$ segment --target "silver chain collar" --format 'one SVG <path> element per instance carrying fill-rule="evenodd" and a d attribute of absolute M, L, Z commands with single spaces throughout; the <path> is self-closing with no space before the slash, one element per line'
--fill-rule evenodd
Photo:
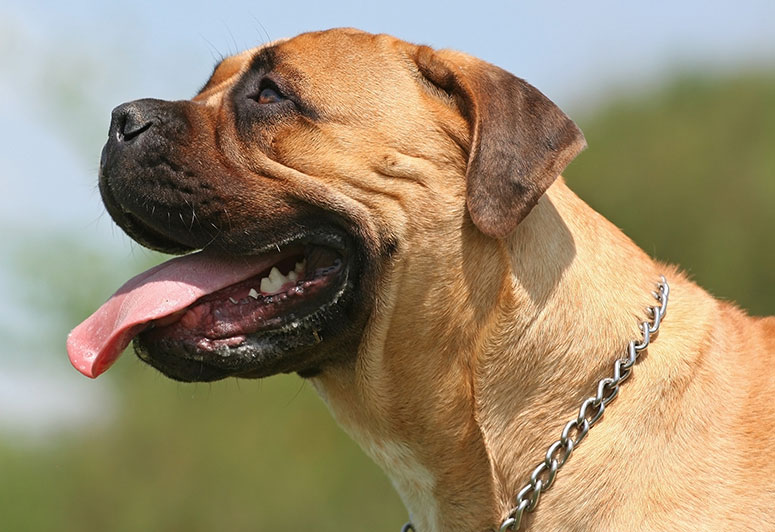
<path fill-rule="evenodd" d="M 627 348 L 627 355 L 614 361 L 613 376 L 601 379 L 598 383 L 596 395 L 588 398 L 582 403 L 577 417 L 568 422 L 563 429 L 559 440 L 550 445 L 543 460 L 532 471 L 529 482 L 519 491 L 515 499 L 516 505 L 509 512 L 499 527 L 499 532 L 515 532 L 519 530 L 523 514 L 535 510 L 541 495 L 553 485 L 557 472 L 562 468 L 574 450 L 586 436 L 588 432 L 601 418 L 607 405 L 617 397 L 620 385 L 629 377 L 640 353 L 648 347 L 652 338 L 657 334 L 662 320 L 666 313 L 670 288 L 665 277 L 661 276 L 657 292 L 651 292 L 660 305 L 647 308 L 651 316 L 651 321 L 643 321 L 640 326 L 642 333 L 641 341 L 631 340 Z M 401 532 L 415 532 L 413 525 L 409 522 L 402 527 Z"/>

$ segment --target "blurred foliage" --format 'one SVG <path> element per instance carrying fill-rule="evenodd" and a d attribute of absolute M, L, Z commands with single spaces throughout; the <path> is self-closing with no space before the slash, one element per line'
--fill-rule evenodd
<path fill-rule="evenodd" d="M 228 381 L 211 384 L 182 385 L 166 379 L 128 355 L 110 372 L 119 389 L 122 404 L 114 424 L 88 433 L 59 437 L 52 445 L 30 449 L 0 443 L 0 501 L 1 529 L 14 532 L 71 531 L 129 532 L 148 531 L 181 532 L 317 530 L 334 532 L 364 530 L 394 532 L 406 514 L 387 479 L 334 423 L 324 404 L 301 378 L 285 375 L 262 381 Z"/>
<path fill-rule="evenodd" d="M 406 514 L 386 478 L 338 428 L 310 386 L 296 376 L 280 376 L 262 381 L 229 381 L 210 384 L 185 385 L 169 381 L 128 355 L 104 378 L 113 383 L 121 400 L 113 422 L 78 434 L 59 435 L 29 448 L 20 440 L 0 439 L 0 529 L 12 531 L 211 532 L 290 530 L 396 532 Z M 773 313 L 775 290 L 773 231 L 775 227 L 775 79 L 760 74 L 719 80 L 688 76 L 655 93 L 615 99 L 580 122 L 591 146 L 567 171 L 568 182 L 583 198 L 625 230 L 649 253 L 681 264 L 716 295 L 735 299 L 755 313 Z M 25 279 L 24 298 L 30 306 L 57 315 L 55 331 L 72 326 L 99 305 L 118 284 L 159 257 L 142 252 L 118 265 L 85 244 L 33 242 L 18 263 L 19 275 Z M 65 358 L 63 333 L 49 349 Z"/>
<path fill-rule="evenodd" d="M 565 172 L 568 183 L 583 199 L 617 225 L 650 255 L 683 266 L 698 283 L 717 297 L 733 300 L 755 315 L 775 314 L 775 78 L 775 72 L 768 75 L 751 73 L 723 79 L 687 75 L 652 94 L 613 98 L 602 110 L 577 121 L 585 133 L 589 146 Z"/>

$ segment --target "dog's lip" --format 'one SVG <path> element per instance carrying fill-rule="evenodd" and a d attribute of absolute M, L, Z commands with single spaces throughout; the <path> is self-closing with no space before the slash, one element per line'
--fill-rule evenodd
<path fill-rule="evenodd" d="M 142 221 L 142 219 L 131 212 L 122 208 L 122 226 L 127 233 L 134 239 L 151 249 L 165 253 L 176 254 L 190 252 L 193 248 L 175 240 L 172 238 L 157 231 Z"/>
<path fill-rule="evenodd" d="M 181 257 L 176 257 L 130 279 L 103 305 L 69 334 L 67 342 L 67 349 L 72 365 L 85 375 L 94 378 L 109 368 L 133 339 L 155 321 L 164 320 L 196 303 L 201 298 L 255 276 L 289 255 L 298 252 L 294 244 L 315 241 L 339 250 L 344 250 L 344 237 L 337 232 L 320 232 L 292 237 L 265 246 L 258 255 L 226 255 L 209 250 L 204 250 Z"/>
<path fill-rule="evenodd" d="M 105 208 L 123 230 L 136 241 L 151 249 L 165 253 L 174 254 L 188 253 L 195 250 L 196 248 L 178 241 L 167 235 L 154 229 L 139 216 L 131 211 L 117 200 L 110 184 L 104 172 L 107 147 L 107 143 L 102 152 L 100 167 L 99 186 Z"/>

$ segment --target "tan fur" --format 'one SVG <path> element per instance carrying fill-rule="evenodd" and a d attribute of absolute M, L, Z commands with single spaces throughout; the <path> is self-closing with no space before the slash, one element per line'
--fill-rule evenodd
<path fill-rule="evenodd" d="M 463 102 L 423 84 L 412 62 L 418 48 L 387 36 L 334 30 L 303 35 L 273 46 L 283 56 L 277 71 L 291 79 L 300 98 L 313 102 L 326 117 L 319 121 L 300 120 L 260 132 L 261 151 L 224 132 L 219 147 L 228 158 L 319 205 L 359 220 L 364 234 L 378 244 L 389 237 L 399 243 L 395 257 L 383 266 L 372 311 L 357 356 L 326 367 L 313 381 L 340 424 L 387 470 L 410 511 L 418 532 L 471 532 L 497 528 L 527 476 L 600 378 L 607 376 L 629 340 L 635 338 L 659 276 L 664 273 L 671 286 L 670 308 L 659 334 L 601 420 L 569 460 L 534 512 L 525 518 L 526 529 L 545 531 L 620 531 L 775 530 L 775 373 L 775 318 L 752 319 L 733 306 L 713 299 L 675 268 L 654 261 L 557 179 L 517 227 L 502 238 L 487 237 L 471 220 L 466 207 L 466 171 L 473 140 Z M 226 125 L 231 118 L 222 97 L 237 80 L 257 50 L 227 60 L 197 100 L 212 109 L 213 121 Z M 459 53 L 445 52 L 443 61 L 463 80 L 484 63 Z"/>

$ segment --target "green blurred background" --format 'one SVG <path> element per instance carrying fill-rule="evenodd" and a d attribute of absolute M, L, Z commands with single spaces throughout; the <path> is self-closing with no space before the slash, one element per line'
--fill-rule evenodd
<path fill-rule="evenodd" d="M 448 28 L 434 31 L 389 11 L 352 12 L 353 4 L 342 2 L 307 14 L 302 23 L 275 22 L 254 7 L 251 37 L 229 35 L 241 16 L 224 8 L 224 18 L 213 21 L 206 6 L 194 3 L 189 20 L 176 20 L 176 9 L 188 12 L 188 4 L 162 8 L 158 15 L 141 14 L 153 4 L 107 8 L 76 1 L 69 14 L 54 5 L 13 4 L 0 10 L 0 118 L 7 124 L 0 135 L 0 169 L 4 195 L 0 217 L 3 248 L 0 266 L 0 456 L 0 531 L 166 531 L 172 532 L 302 530 L 396 532 L 407 515 L 388 480 L 338 428 L 312 388 L 296 376 L 190 385 L 171 382 L 127 355 L 104 377 L 91 382 L 67 367 L 63 345 L 66 333 L 130 276 L 164 258 L 129 243 L 106 217 L 84 223 L 77 211 L 99 211 L 99 199 L 93 189 L 98 156 L 111 106 L 138 96 L 182 97 L 192 93 L 209 71 L 186 56 L 184 44 L 208 42 L 209 33 L 186 41 L 195 19 L 200 28 L 219 24 L 228 44 L 212 46 L 224 54 L 266 39 L 318 27 L 350 24 L 440 46 L 460 48 L 489 59 L 529 79 L 566 107 L 584 130 L 590 147 L 564 173 L 569 185 L 655 257 L 680 264 L 717 297 L 734 300 L 754 314 L 775 314 L 775 67 L 772 41 L 744 41 L 759 26 L 773 28 L 770 3 L 751 3 L 757 8 L 735 20 L 722 9 L 711 20 L 693 16 L 704 4 L 692 3 L 685 21 L 672 21 L 605 3 L 587 13 L 551 14 L 552 7 L 527 2 L 522 8 L 485 4 L 522 24 L 523 33 L 511 36 L 491 14 L 443 15 Z M 599 54 L 588 63 L 548 36 L 555 30 L 558 23 L 582 54 Z M 751 27 L 729 42 L 715 29 L 749 21 Z M 625 18 L 647 17 L 638 28 L 611 29 Z M 180 43 L 154 29 L 159 20 Z M 649 38 L 660 44 L 649 56 Z M 231 2 L 227 8 L 246 8 L 247 4 Z M 180 84 L 158 84 L 167 76 Z M 70 165 L 68 158 L 89 161 Z"/>

